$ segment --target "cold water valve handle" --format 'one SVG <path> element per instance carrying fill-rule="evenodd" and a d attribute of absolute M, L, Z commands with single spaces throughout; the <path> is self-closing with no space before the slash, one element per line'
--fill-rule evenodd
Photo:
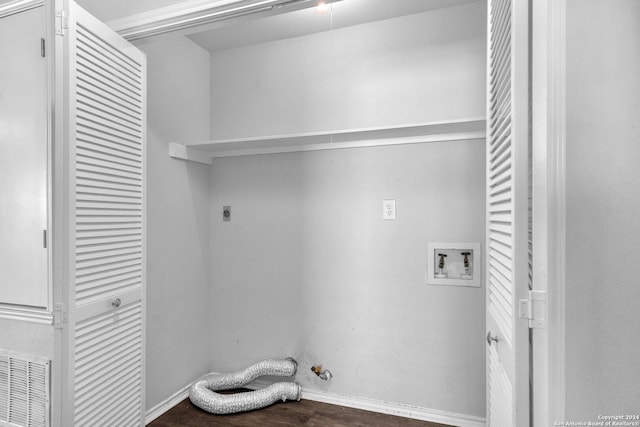
<path fill-rule="evenodd" d="M 445 264 L 445 262 L 444 258 L 448 256 L 447 255 L 442 253 L 438 253 L 439 259 L 439 263 L 438 265 L 439 269 L 443 269 Z"/>
<path fill-rule="evenodd" d="M 443 274 L 443 270 L 445 265 L 445 259 L 443 258 L 447 257 L 447 254 L 442 253 L 438 253 L 439 259 L 438 267 L 440 271 L 440 274 Z"/>

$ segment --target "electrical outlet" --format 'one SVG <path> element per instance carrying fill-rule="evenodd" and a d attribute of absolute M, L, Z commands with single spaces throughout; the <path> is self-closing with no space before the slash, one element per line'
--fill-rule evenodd
<path fill-rule="evenodd" d="M 396 203 L 395 199 L 387 199 L 383 200 L 383 219 L 388 220 L 395 220 L 396 218 Z"/>

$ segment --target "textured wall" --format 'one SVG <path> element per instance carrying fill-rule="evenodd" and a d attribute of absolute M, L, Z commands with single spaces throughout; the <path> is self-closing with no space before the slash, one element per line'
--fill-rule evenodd
<path fill-rule="evenodd" d="M 54 349 L 54 329 L 52 325 L 46 325 L 10 319 L 0 319 L 0 349 L 12 352 L 16 352 L 46 358 L 52 360 Z"/>
<path fill-rule="evenodd" d="M 297 379 L 308 389 L 484 417 L 485 409 L 484 288 L 441 287 L 425 285 L 427 241 L 484 241 L 484 142 L 470 141 L 234 158 L 216 159 L 212 168 L 212 315 L 210 332 L 213 369 L 221 372 L 239 369 L 259 358 L 293 356 L 302 363 Z M 370 127 L 466 118 L 485 115 L 485 10 L 483 2 L 475 3 L 308 36 L 211 53 L 211 133 L 213 138 L 236 137 Z M 398 220 L 382 221 L 382 199 L 396 198 Z M 321 362 L 336 375 L 329 383 L 319 381 L 308 367 Z M 232 205 L 232 222 L 221 221 L 222 205 Z"/>
<path fill-rule="evenodd" d="M 293 356 L 302 363 L 297 379 L 307 388 L 341 395 L 362 397 L 484 417 L 485 400 L 484 288 L 426 286 L 426 246 L 428 241 L 484 241 L 484 142 L 468 141 L 217 159 L 212 166 L 212 277 L 210 341 L 214 371 L 233 371 L 261 358 Z M 397 221 L 382 221 L 382 199 L 397 199 Z M 329 382 L 321 382 L 308 368 L 320 362 L 336 376 Z M 222 222 L 222 205 L 232 205 L 232 222 Z"/>
<path fill-rule="evenodd" d="M 147 245 L 147 409 L 167 398 L 208 369 L 208 345 L 201 340 L 207 333 L 209 282 L 209 168 L 203 165 L 174 160 L 168 157 L 168 142 L 178 140 L 207 140 L 209 128 L 209 54 L 183 36 L 160 42 L 138 45 L 148 55 L 148 104 Z"/>
<path fill-rule="evenodd" d="M 467 4 L 305 36 L 212 53 L 211 58 L 211 134 L 213 139 L 273 135 L 384 126 L 485 116 L 486 12 L 484 1 Z"/>
<path fill-rule="evenodd" d="M 640 242 L 640 173 L 638 167 L 640 163 L 640 2 L 633 0 L 609 2 L 568 0 L 567 5 L 567 252 L 566 327 L 566 416 L 568 420 L 594 420 L 599 415 L 638 414 L 640 398 L 640 337 L 638 333 L 640 298 L 640 252 L 637 247 Z"/>

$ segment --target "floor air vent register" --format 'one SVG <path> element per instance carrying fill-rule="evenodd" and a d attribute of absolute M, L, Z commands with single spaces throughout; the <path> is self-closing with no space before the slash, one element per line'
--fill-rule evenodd
<path fill-rule="evenodd" d="M 0 425 L 7 425 L 25 427 L 49 427 L 49 413 L 50 393 L 49 389 L 50 361 L 39 358 L 7 352 L 0 350 Z"/>

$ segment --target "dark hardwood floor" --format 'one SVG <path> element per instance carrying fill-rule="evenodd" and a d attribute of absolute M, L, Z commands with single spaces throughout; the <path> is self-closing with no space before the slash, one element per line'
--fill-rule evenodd
<path fill-rule="evenodd" d="M 210 414 L 194 406 L 187 398 L 147 426 L 152 427 L 175 427 L 237 426 L 244 427 L 267 426 L 312 426 L 349 427 L 353 426 L 416 427 L 451 427 L 440 424 L 421 421 L 317 402 L 303 399 L 299 402 L 280 402 L 263 409 L 231 415 L 216 415 Z"/>

